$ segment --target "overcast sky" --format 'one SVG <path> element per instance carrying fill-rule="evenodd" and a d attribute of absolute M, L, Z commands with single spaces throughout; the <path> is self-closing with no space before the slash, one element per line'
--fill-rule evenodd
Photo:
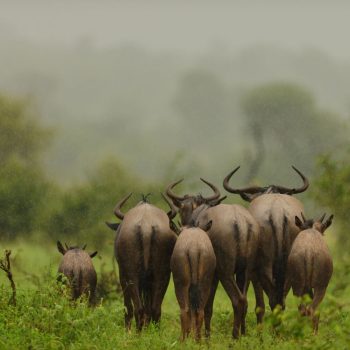
<path fill-rule="evenodd" d="M 200 52 L 212 47 L 226 46 L 233 51 L 258 44 L 271 44 L 286 48 L 299 49 L 311 46 L 320 49 L 337 58 L 350 58 L 350 48 L 348 37 L 350 30 L 350 2 L 342 1 L 222 1 L 130 1 L 86 0 L 82 1 L 66 0 L 25 0 L 21 1 L 15 0 L 6 1 L 0 0 L 0 33 L 13 34 L 38 42 L 72 44 L 82 39 L 89 39 L 97 46 L 113 46 L 131 43 L 155 50 L 176 50 Z"/>

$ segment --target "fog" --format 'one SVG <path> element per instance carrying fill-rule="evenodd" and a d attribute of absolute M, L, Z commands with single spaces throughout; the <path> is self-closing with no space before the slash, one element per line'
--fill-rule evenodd
<path fill-rule="evenodd" d="M 226 46 L 231 51 L 241 50 L 246 47 L 264 44 L 271 44 L 294 50 L 306 47 L 315 47 L 328 52 L 333 56 L 339 58 L 350 58 L 349 46 L 345 44 L 349 27 L 348 18 L 349 3 L 345 1 L 309 1 L 305 3 L 289 1 L 158 1 L 66 1 L 47 0 L 43 1 L 1 1 L 1 9 L 0 18 L 2 30 L 9 32 L 36 43 L 73 45 L 80 40 L 87 40 L 99 47 L 109 47 L 129 43 L 153 50 L 185 51 L 191 53 L 205 52 L 211 45 L 220 49 L 220 45 Z"/>
<path fill-rule="evenodd" d="M 46 158 L 46 167 L 49 174 L 65 184 L 83 179 L 103 160 L 111 156 L 119 157 L 130 169 L 152 179 L 170 180 L 184 175 L 192 180 L 201 176 L 219 181 L 234 166 L 241 163 L 243 175 L 255 158 L 254 140 L 241 107 L 241 99 L 247 91 L 261 84 L 275 82 L 286 82 L 299 85 L 313 95 L 317 109 L 331 112 L 328 117 L 344 123 L 348 121 L 350 109 L 350 49 L 347 38 L 350 28 L 348 17 L 350 6 L 347 2 L 310 1 L 306 3 L 287 1 L 233 1 L 210 2 L 196 1 L 45 1 L 0 1 L 0 93 L 30 97 L 43 122 L 55 129 L 55 138 Z M 260 181 L 283 181 L 294 178 L 288 165 L 299 165 L 310 174 L 315 165 L 300 151 L 285 155 L 281 154 L 283 138 L 275 142 L 275 135 L 265 142 L 266 149 L 264 161 L 255 178 Z M 330 148 L 326 145 L 319 150 L 331 152 L 338 146 L 335 141 Z M 325 142 L 316 138 L 316 144 Z M 338 135 L 328 136 L 337 140 Z"/>

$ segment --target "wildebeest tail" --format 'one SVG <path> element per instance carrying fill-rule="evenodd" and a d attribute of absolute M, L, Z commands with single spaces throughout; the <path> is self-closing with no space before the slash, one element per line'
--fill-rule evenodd
<path fill-rule="evenodd" d="M 80 271 L 76 271 L 76 269 L 73 273 L 73 277 L 71 281 L 71 286 L 73 297 L 73 299 L 77 299 L 82 293 L 83 285 L 83 273 L 81 269 L 78 270 Z"/>
<path fill-rule="evenodd" d="M 141 299 L 144 306 L 146 310 L 150 311 L 152 302 L 151 297 L 152 288 L 153 280 L 153 275 L 151 271 L 150 270 L 144 271 L 146 270 L 142 270 L 139 282 L 139 287 Z"/>
<path fill-rule="evenodd" d="M 190 306 L 193 311 L 197 311 L 199 310 L 200 302 L 200 291 L 198 285 L 199 284 L 191 284 L 189 290 L 189 296 Z"/>
<path fill-rule="evenodd" d="M 155 229 L 152 225 L 151 234 L 143 234 L 140 227 L 139 233 L 138 231 L 141 257 L 140 267 L 139 290 L 142 302 L 146 310 L 150 312 L 152 302 L 151 298 L 152 292 L 153 276 L 151 268 L 152 260 L 152 253 L 151 255 L 152 245 L 155 234 Z"/>
<path fill-rule="evenodd" d="M 272 231 L 275 248 L 274 256 L 273 271 L 273 278 L 275 283 L 276 297 L 276 302 L 281 305 L 283 304 L 284 285 L 286 276 L 286 271 L 288 255 L 288 243 L 289 239 L 288 234 L 288 219 L 286 215 L 283 216 L 282 231 L 282 235 L 280 243 L 277 234 L 277 229 L 272 217 L 271 215 L 269 219 Z"/>
<path fill-rule="evenodd" d="M 312 294 L 312 272 L 314 268 L 314 257 L 307 253 L 305 257 L 303 262 L 304 264 L 304 273 L 303 290 L 302 294 Z"/>
<path fill-rule="evenodd" d="M 199 288 L 198 283 L 199 276 L 198 276 L 200 260 L 200 254 L 195 252 L 191 252 L 193 253 L 188 253 L 188 259 L 191 277 L 191 283 L 189 289 L 189 298 L 190 306 L 193 311 L 198 311 L 200 304 L 200 292 Z"/>

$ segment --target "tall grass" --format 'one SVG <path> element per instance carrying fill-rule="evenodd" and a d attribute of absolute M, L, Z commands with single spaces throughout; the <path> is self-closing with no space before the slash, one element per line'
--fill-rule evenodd
<path fill-rule="evenodd" d="M 65 287 L 56 283 L 56 272 L 60 255 L 54 248 L 44 249 L 29 243 L 18 243 L 10 247 L 13 251 L 15 259 L 14 268 L 14 277 L 18 286 L 17 307 L 7 304 L 12 292 L 4 274 L 0 274 L 0 349 L 118 349 L 122 348 L 141 349 L 195 349 L 202 348 L 221 349 L 225 348 L 244 349 L 293 349 L 297 348 L 312 349 L 347 349 L 350 341 L 350 324 L 349 311 L 350 295 L 348 286 L 350 279 L 349 270 L 350 262 L 337 260 L 334 274 L 325 299 L 320 308 L 321 314 L 320 328 L 318 336 L 313 335 L 310 321 L 300 316 L 297 311 L 298 300 L 290 294 L 287 300 L 287 308 L 284 313 L 276 309 L 273 313 L 267 311 L 264 325 L 260 328 L 256 326 L 253 292 L 249 290 L 249 309 L 247 317 L 247 335 L 236 341 L 231 340 L 232 323 L 233 318 L 231 305 L 223 289 L 219 287 L 215 300 L 212 324 L 212 336 L 209 341 L 203 340 L 199 345 L 190 339 L 183 343 L 179 340 L 180 334 L 179 310 L 171 280 L 163 305 L 161 324 L 159 328 L 152 325 L 137 335 L 134 324 L 131 333 L 124 332 L 124 308 L 121 294 L 114 292 L 109 294 L 94 308 L 89 308 L 85 299 L 74 303 L 69 300 Z M 101 271 L 112 271 L 113 266 L 110 252 L 101 252 L 99 258 L 94 262 L 101 282 Z"/>

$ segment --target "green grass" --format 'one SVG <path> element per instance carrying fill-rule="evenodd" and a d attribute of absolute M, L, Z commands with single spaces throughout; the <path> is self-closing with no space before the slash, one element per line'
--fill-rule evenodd
<path fill-rule="evenodd" d="M 140 335 L 136 334 L 134 325 L 130 334 L 125 332 L 123 322 L 123 305 L 121 296 L 112 293 L 101 305 L 93 309 L 88 307 L 85 301 L 72 304 L 56 282 L 55 275 L 60 257 L 55 247 L 48 247 L 26 242 L 18 242 L 5 247 L 12 249 L 14 279 L 17 285 L 17 307 L 7 305 L 11 294 L 9 283 L 1 270 L 0 277 L 0 349 L 119 349 L 123 348 L 140 349 L 169 349 L 200 348 L 221 349 L 225 348 L 244 349 L 293 349 L 297 348 L 310 349 L 348 349 L 350 342 L 350 320 L 349 316 L 350 288 L 348 287 L 350 279 L 350 263 L 339 259 L 335 267 L 335 271 L 325 299 L 321 306 L 321 317 L 319 335 L 313 337 L 309 319 L 299 317 L 297 310 L 297 299 L 290 294 L 287 301 L 287 308 L 284 313 L 267 311 L 264 326 L 257 329 L 254 311 L 255 302 L 251 290 L 249 292 L 249 309 L 247 317 L 247 335 L 236 341 L 231 340 L 232 322 L 232 309 L 224 290 L 219 286 L 215 301 L 212 323 L 212 336 L 209 342 L 203 340 L 200 345 L 190 339 L 183 343 L 179 342 L 180 332 L 179 310 L 171 280 L 162 308 L 162 320 L 159 330 L 152 325 Z M 94 261 L 98 274 L 102 265 L 107 271 L 112 269 L 112 247 L 108 247 L 107 251 L 100 254 Z"/>

